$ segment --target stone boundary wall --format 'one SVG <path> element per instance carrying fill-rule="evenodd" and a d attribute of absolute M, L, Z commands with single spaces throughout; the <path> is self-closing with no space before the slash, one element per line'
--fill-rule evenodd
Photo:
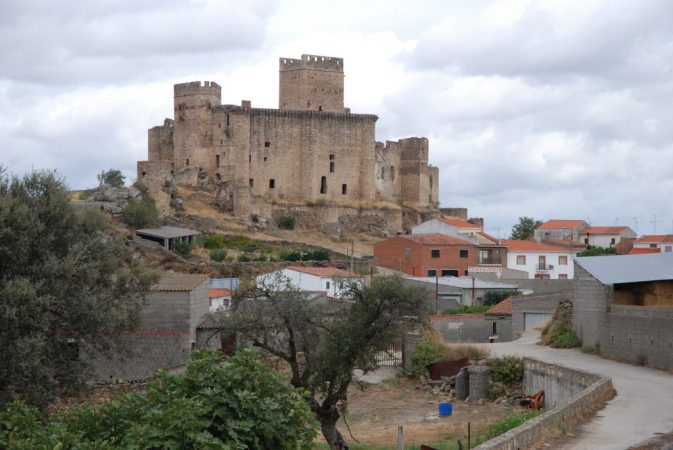
<path fill-rule="evenodd" d="M 559 399 L 564 397 L 566 402 L 560 402 L 556 407 L 497 437 L 482 444 L 474 449 L 485 450 L 511 450 L 535 448 L 555 434 L 560 433 L 579 422 L 602 405 L 615 394 L 610 377 L 608 377 L 541 361 L 530 358 L 524 358 L 524 371 L 532 373 L 531 380 L 534 384 L 549 386 L 550 393 L 555 392 Z M 583 390 L 575 395 L 568 396 L 568 385 L 584 386 Z"/>

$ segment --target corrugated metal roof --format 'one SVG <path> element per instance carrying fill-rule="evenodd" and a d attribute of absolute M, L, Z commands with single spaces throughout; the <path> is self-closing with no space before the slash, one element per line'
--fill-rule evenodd
<path fill-rule="evenodd" d="M 206 274 L 195 274 L 173 273 L 165 273 L 156 284 L 151 287 L 151 291 L 190 291 L 198 286 L 210 277 Z"/>
<path fill-rule="evenodd" d="M 471 289 L 473 286 L 473 277 L 439 277 L 436 281 L 436 277 L 404 277 L 404 278 L 416 281 L 427 283 L 435 284 L 435 282 L 442 286 L 448 286 L 462 288 L 467 288 Z M 519 286 L 512 284 L 507 284 L 480 280 L 475 278 L 474 281 L 474 287 L 477 289 L 515 289 Z"/>
<path fill-rule="evenodd" d="M 183 237 L 197 235 L 202 234 L 195 230 L 176 227 L 164 226 L 160 228 L 142 229 L 136 230 L 136 234 L 142 234 L 155 237 L 164 238 L 170 238 Z"/>
<path fill-rule="evenodd" d="M 575 262 L 603 284 L 612 284 L 669 280 L 673 280 L 673 253 L 661 253 L 657 254 L 647 254 L 581 257 L 575 258 Z"/>

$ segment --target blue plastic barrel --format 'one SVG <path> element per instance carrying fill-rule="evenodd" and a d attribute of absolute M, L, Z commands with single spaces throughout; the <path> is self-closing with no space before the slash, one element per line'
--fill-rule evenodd
<path fill-rule="evenodd" d="M 439 415 L 442 416 L 451 416 L 452 414 L 452 403 L 447 402 L 443 402 L 438 404 Z"/>

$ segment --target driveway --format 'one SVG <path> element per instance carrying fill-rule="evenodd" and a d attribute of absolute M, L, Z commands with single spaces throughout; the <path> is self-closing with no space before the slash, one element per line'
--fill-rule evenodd
<path fill-rule="evenodd" d="M 621 363 L 582 353 L 579 349 L 556 349 L 535 345 L 539 338 L 539 331 L 527 333 L 516 341 L 489 345 L 494 356 L 510 354 L 530 356 L 538 359 L 611 377 L 618 396 L 607 403 L 606 407 L 585 423 L 576 428 L 573 432 L 577 437 L 563 444 L 561 448 L 572 449 L 603 449 L 607 450 L 624 449 L 650 438 L 657 433 L 670 433 L 673 429 L 673 375 L 663 371 Z"/>

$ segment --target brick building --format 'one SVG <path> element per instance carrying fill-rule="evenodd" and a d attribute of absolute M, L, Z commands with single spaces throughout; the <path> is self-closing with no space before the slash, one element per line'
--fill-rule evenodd
<path fill-rule="evenodd" d="M 368 205 L 375 201 L 402 202 L 414 207 L 436 209 L 438 202 L 438 169 L 428 164 L 428 139 L 416 137 L 381 143 L 375 141 L 376 115 L 351 113 L 344 105 L 344 59 L 303 54 L 300 59 L 279 58 L 279 109 L 252 108 L 250 101 L 242 101 L 241 105 L 221 105 L 221 87 L 214 82 L 191 82 L 174 85 L 174 119 L 165 119 L 164 124 L 150 129 L 148 133 L 148 161 L 138 161 L 138 180 L 144 180 L 162 213 L 169 209 L 170 191 L 164 187 L 172 181 L 180 185 L 200 186 L 209 185 L 218 191 L 219 204 L 239 217 L 247 218 L 252 214 L 271 218 L 275 209 L 299 205 L 331 205 L 331 209 L 319 209 L 319 222 L 337 223 L 344 207 Z M 401 210 L 397 205 L 399 218 L 390 225 L 393 232 L 401 229 Z"/>
<path fill-rule="evenodd" d="M 476 265 L 477 257 L 477 246 L 467 241 L 437 233 L 418 235 L 400 235 L 377 243 L 374 247 L 374 258 L 377 265 L 402 272 L 414 276 L 462 276 L 467 275 L 469 267 Z"/>

